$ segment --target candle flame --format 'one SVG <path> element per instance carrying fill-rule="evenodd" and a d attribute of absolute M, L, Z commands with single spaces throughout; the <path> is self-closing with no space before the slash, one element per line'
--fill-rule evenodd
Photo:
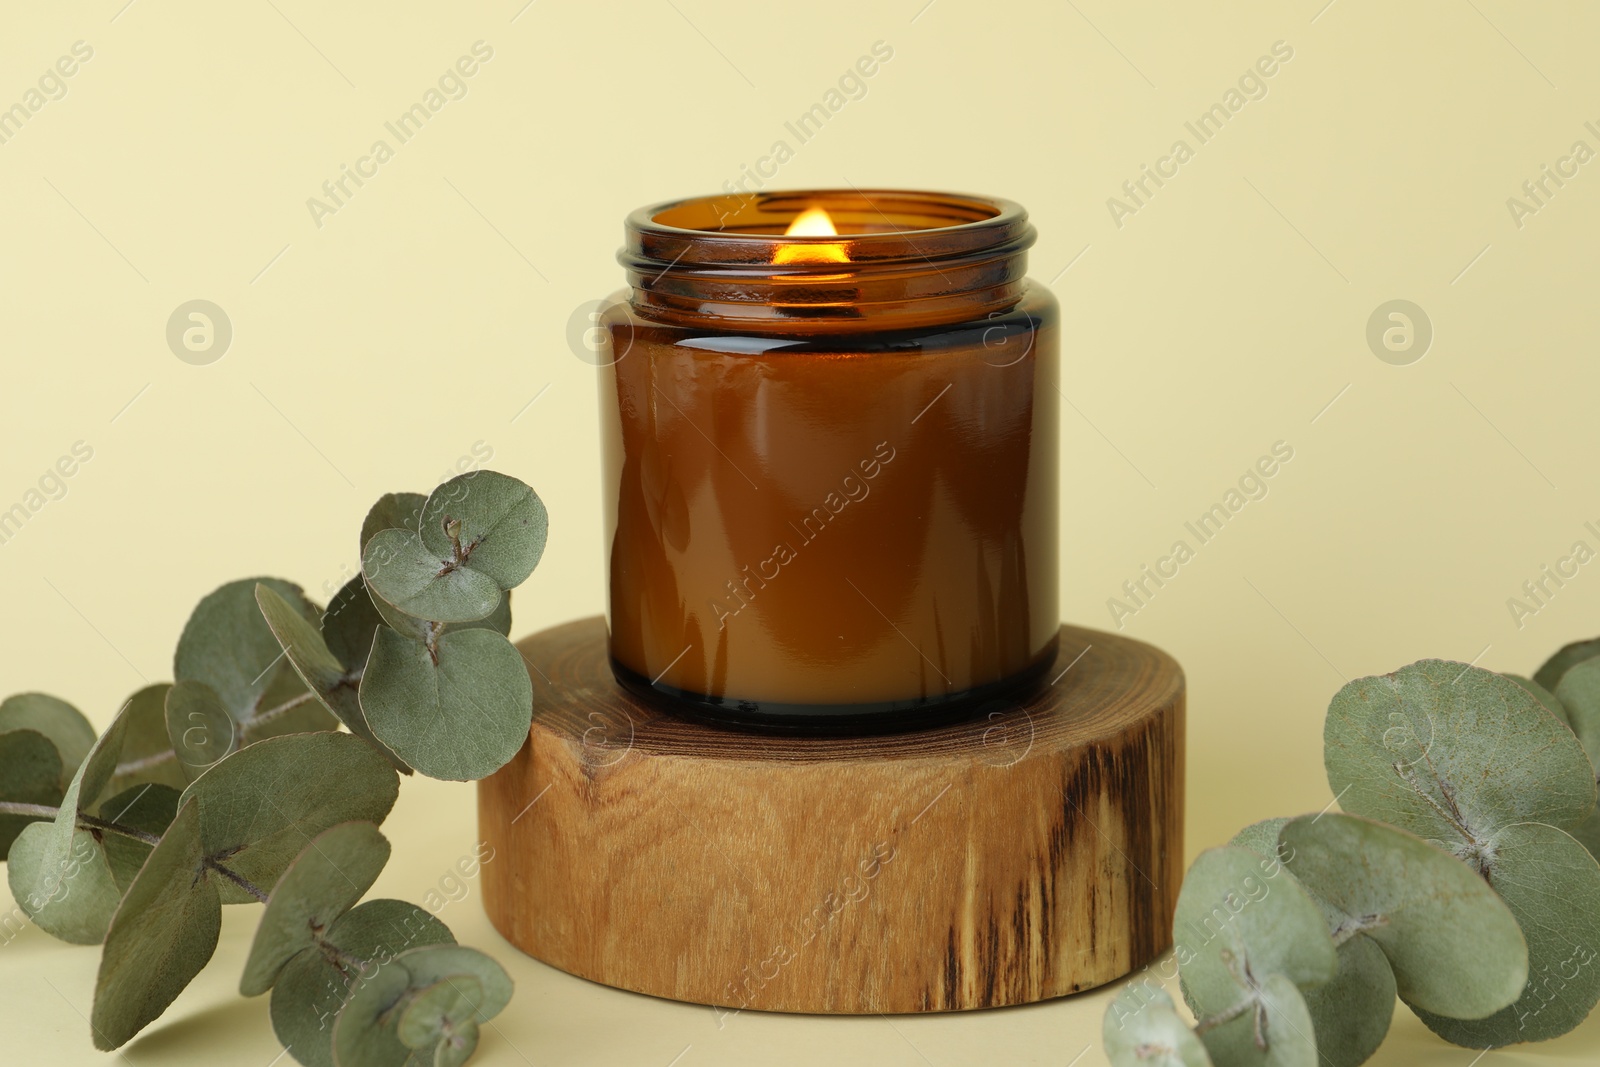
<path fill-rule="evenodd" d="M 848 257 L 842 244 L 786 244 L 777 249 L 774 262 L 778 264 L 807 263 L 848 263 Z M 812 207 L 805 210 L 793 220 L 785 232 L 785 236 L 836 236 L 838 232 L 828 212 L 820 207 Z"/>

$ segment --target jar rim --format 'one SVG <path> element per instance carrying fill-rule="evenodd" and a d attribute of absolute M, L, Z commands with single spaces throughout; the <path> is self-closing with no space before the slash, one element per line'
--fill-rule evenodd
<path fill-rule="evenodd" d="M 898 263 L 937 263 L 976 255 L 1016 254 L 1033 245 L 1036 235 L 1021 204 L 1006 199 L 945 192 L 850 187 L 718 194 L 667 201 L 639 208 L 626 217 L 626 243 L 617 258 L 632 270 L 734 267 L 782 276 L 825 274 Z M 796 216 L 815 206 L 827 211 L 839 230 L 838 235 L 804 236 L 783 233 Z M 843 250 L 845 261 L 807 260 L 779 264 L 778 250 L 786 246 L 835 246 Z"/>

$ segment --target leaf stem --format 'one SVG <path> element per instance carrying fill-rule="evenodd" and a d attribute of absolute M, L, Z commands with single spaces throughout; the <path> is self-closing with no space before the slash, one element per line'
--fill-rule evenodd
<path fill-rule="evenodd" d="M 110 833 L 136 840 L 153 847 L 161 842 L 161 836 L 133 827 L 92 816 L 80 811 L 76 817 L 80 828 Z M 207 856 L 204 861 L 205 866 L 233 883 L 262 903 L 268 901 L 268 894 L 259 887 L 213 858 Z M 59 809 L 50 806 L 12 802 L 0 802 L 0 815 L 15 815 L 54 819 L 59 813 Z"/>
<path fill-rule="evenodd" d="M 171 748 L 141 758 L 119 763 L 115 766 L 114 775 L 118 777 L 142 772 L 176 759 L 176 753 Z"/>
<path fill-rule="evenodd" d="M 220 861 L 207 856 L 203 861 L 207 868 L 214 871 L 248 893 L 258 901 L 264 904 L 269 900 L 269 894 L 247 879 L 223 865 Z"/>
<path fill-rule="evenodd" d="M 77 816 L 79 828 L 100 831 L 130 838 L 153 846 L 160 842 L 160 836 L 143 830 L 96 817 L 80 811 Z M 59 815 L 59 807 L 13 802 L 0 802 L 0 815 L 14 815 L 52 820 Z"/>
<path fill-rule="evenodd" d="M 239 724 L 242 731 L 268 722 L 294 709 L 318 699 L 316 693 L 308 689 L 295 697 L 269 709 L 253 712 Z"/>

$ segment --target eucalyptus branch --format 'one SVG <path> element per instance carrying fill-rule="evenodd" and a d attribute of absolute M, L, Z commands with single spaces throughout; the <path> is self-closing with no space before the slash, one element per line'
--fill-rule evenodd
<path fill-rule="evenodd" d="M 118 777 L 145 772 L 177 759 L 174 749 L 167 749 L 145 757 L 118 763 L 115 768 L 114 775 Z"/>
<path fill-rule="evenodd" d="M 136 840 L 152 846 L 160 842 L 160 836 L 132 827 L 79 812 L 77 818 L 79 828 L 110 833 Z M 0 814 L 53 819 L 59 814 L 59 808 L 53 806 L 12 802 L 0 802 Z"/>
<path fill-rule="evenodd" d="M 243 730 L 268 723 L 274 719 L 294 709 L 315 701 L 318 695 L 309 690 L 293 698 L 271 708 L 253 712 L 240 723 L 240 728 Z"/>
<path fill-rule="evenodd" d="M 211 959 L 223 901 L 250 900 L 319 916 L 303 967 L 270 966 L 307 948 L 304 926 L 269 924 L 259 930 L 241 986 L 248 996 L 287 987 L 301 1038 L 285 1051 L 304 1063 L 332 1062 L 331 1021 L 348 1016 L 362 1029 L 394 1031 L 394 1001 L 377 1003 L 371 974 L 399 954 L 423 961 L 422 974 L 471 974 L 496 1012 L 511 998 L 511 979 L 491 958 L 456 943 L 446 926 L 422 907 L 384 898 L 357 903 L 324 876 L 333 856 L 366 872 L 367 889 L 391 851 L 378 827 L 393 808 L 402 769 L 454 781 L 482 779 L 506 764 L 526 740 L 532 712 L 523 665 L 509 639 L 509 591 L 538 563 L 548 526 L 544 507 L 530 487 L 508 476 L 478 470 L 471 484 L 485 502 L 472 519 L 448 519 L 445 545 L 430 522 L 425 545 L 418 526 L 466 490 L 466 475 L 446 482 L 432 496 L 392 494 L 378 501 L 363 523 L 363 571 L 338 592 L 333 610 L 315 607 L 299 586 L 279 578 L 249 578 L 225 584 L 198 604 L 179 638 L 173 685 L 140 689 L 93 744 L 94 726 L 74 707 L 46 694 L 17 694 L 0 704 L 0 821 L 29 824 L 7 839 L 26 842 L 8 871 L 18 908 L 44 932 L 70 942 L 104 941 L 107 960 L 159 960 L 161 974 L 141 966 L 103 967 L 94 995 L 94 1041 L 104 1051 L 120 1047 L 156 1018 Z M 183 786 L 175 735 L 193 722 L 228 727 L 229 750 L 193 782 L 169 822 L 155 818 Z M 144 782 L 168 803 L 148 805 L 140 826 L 75 810 L 79 792 L 98 793 L 111 778 Z M 419 999 L 427 984 L 414 982 L 400 995 L 431 1048 L 419 1050 L 430 1063 L 448 1046 L 452 1063 L 465 1057 L 452 1006 Z M 426 590 L 388 584 L 410 570 L 382 571 L 389 559 L 443 562 L 444 571 L 474 570 L 474 582 L 442 582 Z M 63 828 L 61 805 L 32 803 L 36 779 L 45 772 L 49 745 L 74 782 Z M 497 615 L 452 644 L 445 623 L 425 616 L 483 620 L 491 598 Z M 491 575 L 475 565 L 473 549 L 491 538 L 505 542 Z M 349 733 L 319 719 L 306 728 L 296 708 L 335 707 Z M 296 857 L 263 843 L 290 826 L 305 839 Z M 421 740 L 406 724 L 432 716 L 450 728 Z M 72 855 L 38 862 L 72 828 Z M 393 951 L 370 939 L 395 929 L 407 942 Z M 82 893 L 61 891 L 80 870 L 90 872 Z M 238 818 L 238 812 L 274 810 L 270 823 Z M 388 651 L 380 670 L 366 671 L 372 648 Z M 347 994 L 336 1006 L 318 998 L 342 983 Z M 241 665 L 269 667 L 241 687 Z M 288 668 L 307 685 L 284 693 Z M 148 850 L 117 849 L 117 837 L 151 846 Z M 130 891 L 127 876 L 134 865 L 140 892 Z"/>

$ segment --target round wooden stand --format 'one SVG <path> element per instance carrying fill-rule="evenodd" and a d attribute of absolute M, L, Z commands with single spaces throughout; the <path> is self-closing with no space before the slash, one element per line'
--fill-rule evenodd
<path fill-rule="evenodd" d="M 519 643 L 536 685 L 531 740 L 511 763 L 479 786 L 480 827 L 494 855 L 482 868 L 485 907 L 496 928 L 522 951 L 569 973 L 623 989 L 726 1008 L 818 1013 L 892 1013 L 970 1009 L 1031 1002 L 1093 987 L 1125 975 L 1166 948 L 1183 867 L 1184 677 L 1176 661 L 1154 647 L 1111 634 L 1066 626 L 1044 689 L 1025 703 L 1009 702 L 962 724 L 888 737 L 827 739 L 753 735 L 682 721 L 623 691 L 608 669 L 603 621 L 598 616 L 548 630 Z"/>

